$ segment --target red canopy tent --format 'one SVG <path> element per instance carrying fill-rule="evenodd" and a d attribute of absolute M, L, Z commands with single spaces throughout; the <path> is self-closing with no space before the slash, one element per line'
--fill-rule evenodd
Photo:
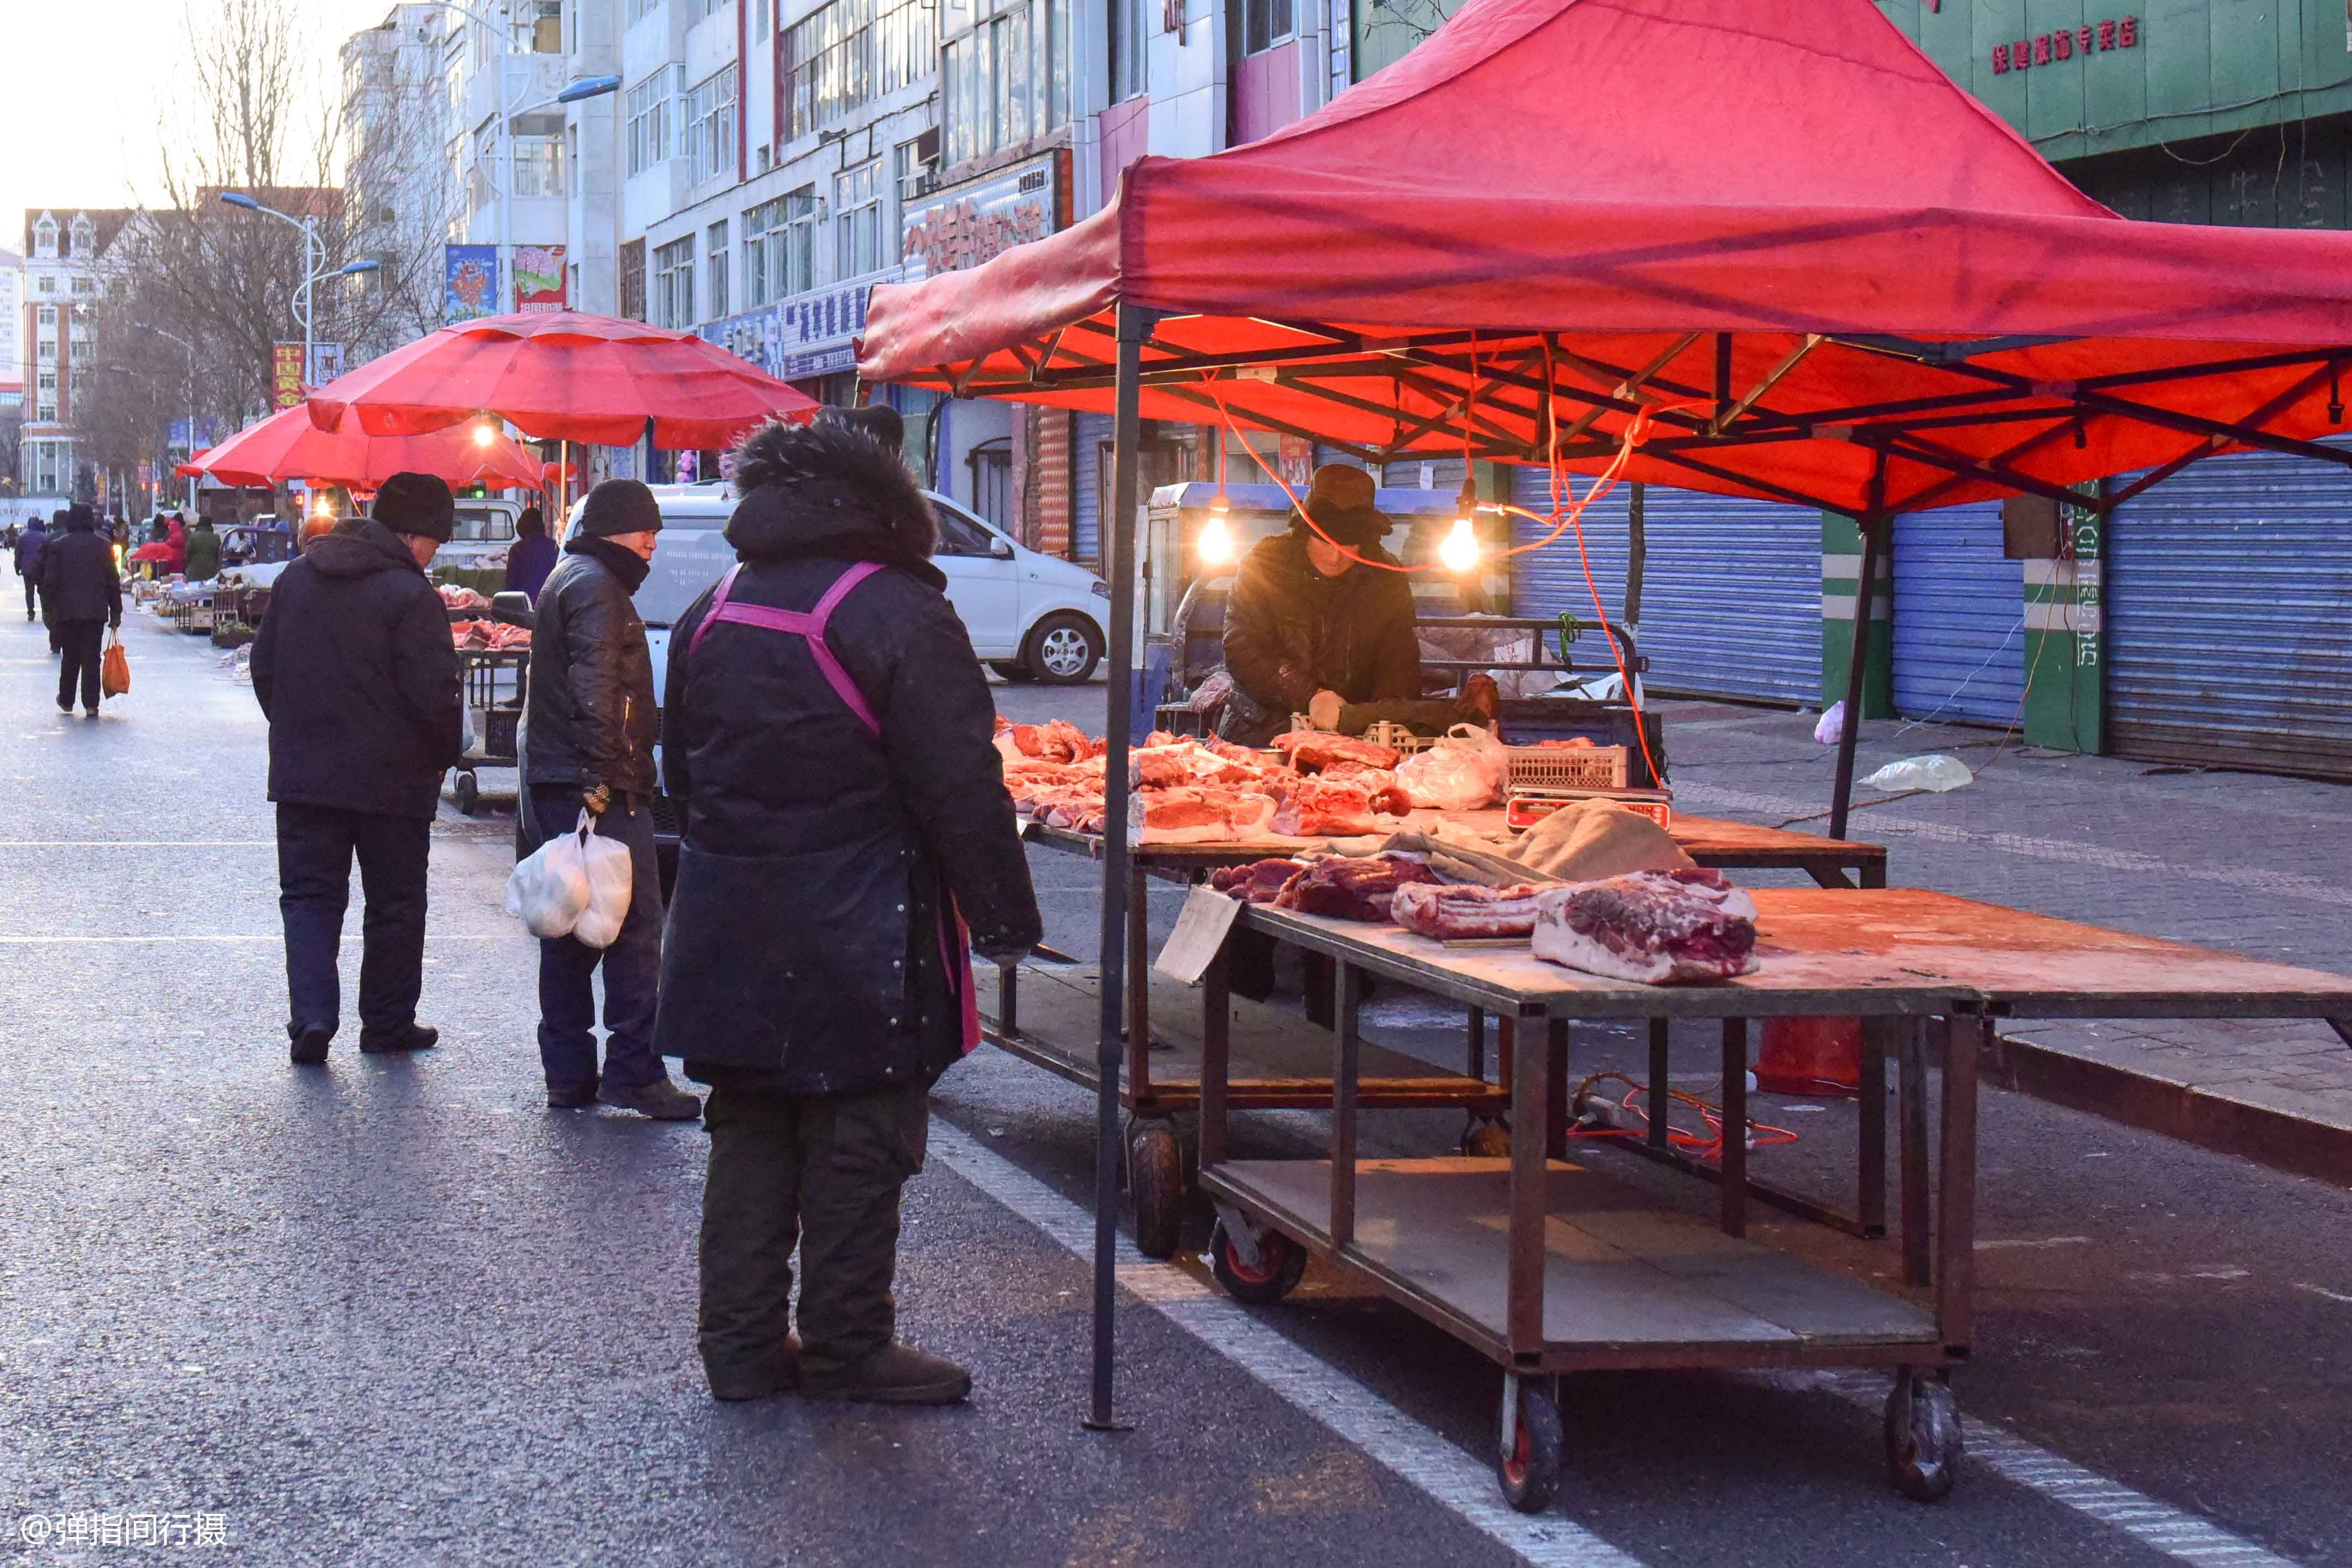
<path fill-rule="evenodd" d="M 2352 465 L 2352 455 L 2308 439 L 2342 426 L 2341 373 L 2352 361 L 2352 235 L 2132 223 L 2087 199 L 1910 44 L 1869 0 L 1471 0 L 1433 37 L 1318 112 L 1262 141 L 1200 160 L 1139 159 L 1108 207 L 1068 230 L 963 271 L 872 291 L 859 373 L 956 393 L 1118 412 L 1117 476 L 1106 528 L 1112 620 L 1103 901 L 1094 1425 L 1109 1424 L 1112 1226 L 1118 1149 L 1117 1082 L 1129 892 L 1126 800 L 1139 419 L 1233 422 L 1339 444 L 1375 463 L 1418 453 L 1621 471 L 1626 478 L 1826 507 L 1863 522 L 1858 643 L 1894 514 L 2025 491 L 2104 510 L 2201 455 L 2255 445 Z M 1843 837 L 1856 724 L 1845 726 L 1830 832 Z M 2089 498 L 2065 487 L 2139 470 L 2154 472 Z M 1847 711 L 1856 711 L 1864 659 L 1856 647 Z"/>

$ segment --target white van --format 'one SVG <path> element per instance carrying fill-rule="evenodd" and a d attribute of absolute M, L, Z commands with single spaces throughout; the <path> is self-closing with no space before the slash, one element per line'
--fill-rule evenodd
<path fill-rule="evenodd" d="M 969 632 L 977 655 L 1007 680 L 1077 685 L 1092 676 L 1107 646 L 1108 586 L 1083 567 L 1026 549 L 945 497 L 926 491 L 938 517 L 942 538 L 933 562 L 946 577 L 948 596 Z M 634 599 L 647 629 L 657 694 L 665 679 L 669 625 L 736 560 L 720 532 L 737 500 L 730 486 L 715 483 L 651 486 L 665 524 L 648 577 Z M 577 524 L 581 503 L 576 502 L 566 522 L 566 540 Z"/>

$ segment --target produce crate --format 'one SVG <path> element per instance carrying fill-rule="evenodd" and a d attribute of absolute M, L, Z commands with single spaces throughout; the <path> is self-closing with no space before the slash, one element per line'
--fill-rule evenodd
<path fill-rule="evenodd" d="M 1597 747 L 1623 747 L 1629 758 L 1625 788 L 1664 788 L 1670 767 L 1663 727 L 1657 713 L 1644 709 L 1637 733 L 1633 710 L 1624 703 L 1549 696 L 1503 699 L 1498 713 L 1502 738 L 1513 747 L 1527 746 L 1539 740 L 1585 738 Z M 1651 778 L 1643 758 L 1643 738 L 1661 777 Z"/>
<path fill-rule="evenodd" d="M 519 754 L 518 731 L 521 712 L 521 707 L 500 706 L 483 710 L 484 731 L 483 750 L 490 758 L 514 758 Z"/>
<path fill-rule="evenodd" d="M 1621 789 L 1628 787 L 1629 751 L 1626 746 L 1555 745 L 1508 747 L 1507 788 L 1513 792 L 1571 789 Z"/>

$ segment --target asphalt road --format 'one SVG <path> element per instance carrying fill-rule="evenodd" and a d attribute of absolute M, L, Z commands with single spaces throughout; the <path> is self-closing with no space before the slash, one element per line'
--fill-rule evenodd
<path fill-rule="evenodd" d="M 1194 1265 L 1127 1265 L 1120 1318 L 1121 1433 L 1081 1430 L 1087 1273 L 1081 1259 L 1091 1102 L 1072 1086 L 985 1051 L 941 1083 L 931 1167 L 911 1186 L 899 1293 L 905 1334 L 977 1369 L 968 1408 L 915 1412 L 709 1401 L 692 1350 L 693 1249 L 704 1143 L 695 1127 L 543 1110 L 532 1043 L 531 945 L 499 910 L 508 823 L 446 817 L 437 831 L 425 1018 L 444 1027 L 442 1049 L 408 1061 L 363 1061 L 342 1040 L 323 1073 L 288 1068 L 260 716 L 209 648 L 132 619 L 133 694 L 94 723 L 58 716 L 38 629 L 0 622 L 0 1563 L 143 1563 L 168 1552 L 241 1564 L 385 1563 L 1612 1564 L 2352 1563 L 2352 1206 L 2344 1194 L 1997 1092 L 1985 1104 L 1979 1354 L 1957 1382 L 1976 1452 L 1947 1504 L 1906 1504 L 1880 1478 L 1875 1384 L 1751 1375 L 1607 1375 L 1570 1385 L 1568 1484 L 1553 1514 L 1533 1521 L 1500 1511 L 1486 1463 L 1500 1380 L 1439 1333 L 1317 1275 L 1284 1307 L 1254 1312 L 1228 1303 Z M 58 1544 L 70 1521 L 205 1515 L 226 1542 L 216 1548 Z M 1051 941 L 1090 951 L 1093 887 L 1083 862 L 1037 855 Z M 1805 1132 L 1791 1171 L 1832 1169 L 1852 1113 L 1772 1106 Z M 1367 1124 L 1370 1152 L 1431 1152 L 1459 1130 L 1444 1116 L 1396 1116 Z M 1099 714 L 1100 689 L 999 688 L 1007 712 Z M 1244 1117 L 1246 1150 L 1311 1152 L 1313 1117 Z M 1890 1267 L 1883 1251 L 1767 1224 L 1764 1231 L 1866 1275 Z M 1444 1038 L 1391 995 L 1389 1038 L 1436 1055 Z M 1586 1031 L 1580 1059 L 1609 1061 L 1625 1042 Z"/>

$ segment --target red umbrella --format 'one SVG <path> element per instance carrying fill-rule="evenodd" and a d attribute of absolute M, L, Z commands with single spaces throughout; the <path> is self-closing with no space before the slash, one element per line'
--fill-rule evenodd
<path fill-rule="evenodd" d="M 537 487 L 541 461 L 506 435 L 485 425 L 413 436 L 374 436 L 355 426 L 337 432 L 320 428 L 303 408 L 283 410 L 198 455 L 192 466 L 226 482 L 239 485 L 267 485 L 296 479 L 373 490 L 393 475 L 404 471 L 435 474 L 456 486 L 475 483 Z"/>
<path fill-rule="evenodd" d="M 210 455 L 210 448 L 194 453 L 191 460 L 177 465 L 173 471 L 174 476 L 183 478 L 201 476 L 205 471 L 205 461 Z"/>
<path fill-rule="evenodd" d="M 439 430 L 487 413 L 505 418 L 531 436 L 614 445 L 635 443 L 652 421 L 655 445 L 670 450 L 721 447 L 746 429 L 771 417 L 807 418 L 819 405 L 800 392 L 694 334 L 572 311 L 510 315 L 451 325 L 352 371 L 310 396 L 310 417 L 324 430 L 341 429 L 349 409 L 360 428 L 374 434 L 416 434 Z"/>

